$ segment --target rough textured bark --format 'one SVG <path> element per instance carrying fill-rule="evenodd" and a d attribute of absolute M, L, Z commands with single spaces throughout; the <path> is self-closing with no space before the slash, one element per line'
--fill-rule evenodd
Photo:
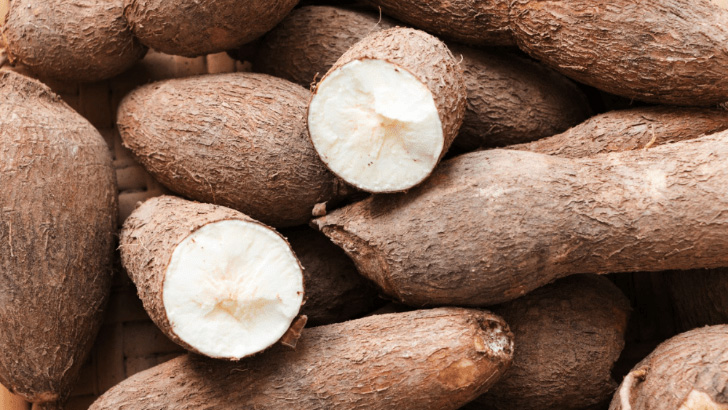
<path fill-rule="evenodd" d="M 100 326 L 104 306 L 110 289 L 116 228 L 116 186 L 109 149 L 98 131 L 41 83 L 12 72 L 0 72 L 0 185 L 4 191 L 0 198 L 0 363 L 0 382 L 11 391 L 33 402 L 63 401 L 67 396 Z"/>
<path fill-rule="evenodd" d="M 307 133 L 306 114 L 309 92 L 293 83 L 262 74 L 232 73 L 163 81 L 142 87 L 129 94 L 121 103 L 118 114 L 118 126 L 125 145 L 132 150 L 139 160 L 154 177 L 171 190 L 196 200 L 217 204 L 236 209 L 264 223 L 279 227 L 305 224 L 310 218 L 314 206 L 318 203 L 334 200 L 346 190 L 343 184 L 329 172 L 318 156 Z"/>
<path fill-rule="evenodd" d="M 699 137 L 728 129 L 728 110 L 694 108 L 657 106 L 659 107 L 645 107 L 609 112 L 595 116 L 563 133 L 529 143 L 509 146 L 508 149 L 522 150 L 536 152 L 570 158 L 577 158 L 612 152 L 635 150 Z"/>
<path fill-rule="evenodd" d="M 513 45 L 515 42 L 510 31 L 508 14 L 509 6 L 509 0 L 492 0 L 486 1 L 464 0 L 369 0 L 373 5 L 381 7 L 384 13 L 414 26 L 442 37 L 464 43 L 478 45 Z"/>
<path fill-rule="evenodd" d="M 587 0 L 566 1 L 554 0 L 516 0 L 511 3 L 510 16 L 511 28 L 520 48 L 539 60 L 576 80 L 614 94 L 645 101 L 667 104 L 695 106 L 710 106 L 728 101 L 728 50 L 725 46 L 728 41 L 728 8 L 705 0 L 607 0 L 597 3 Z"/>
<path fill-rule="evenodd" d="M 728 324 L 728 268 L 717 269 L 665 272 L 666 284 L 673 301 L 673 308 L 675 312 L 675 321 L 680 331 L 686 331 L 698 327 L 709 325 Z"/>
<path fill-rule="evenodd" d="M 277 347 L 263 354 L 235 364 L 213 361 L 193 356 L 182 357 L 153 368 L 128 379 L 110 390 L 91 406 L 92 410 L 110 409 L 161 410 L 165 409 L 188 410 L 217 409 L 223 407 L 264 409 L 399 409 L 404 410 L 455 409 L 487 390 L 509 366 L 512 356 L 512 337 L 505 322 L 488 312 L 451 308 L 375 316 L 306 330 L 294 350 Z"/>
<path fill-rule="evenodd" d="M 612 400 L 610 410 L 695 410 L 706 409 L 723 410 L 728 408 L 728 393 L 726 389 L 728 382 L 728 349 L 725 344 L 728 337 L 728 326 L 721 325 L 697 329 L 675 336 L 662 344 L 652 353 L 635 367 L 625 379 Z"/>
<path fill-rule="evenodd" d="M 559 74 L 537 63 L 510 53 L 482 50 L 451 44 L 450 48 L 457 59 L 461 60 L 467 92 L 467 107 L 462 127 L 453 144 L 455 149 L 471 151 L 481 147 L 503 146 L 547 137 L 563 131 L 587 118 L 591 112 L 586 98 L 573 82 Z"/>
<path fill-rule="evenodd" d="M 374 12 L 348 9 L 328 6 L 306 6 L 293 11 L 275 28 L 263 37 L 258 47 L 253 63 L 255 70 L 261 72 L 283 78 L 308 88 L 325 74 L 347 50 L 370 33 L 394 27 L 393 21 Z"/>
<path fill-rule="evenodd" d="M 371 59 L 389 62 L 409 72 L 430 90 L 442 124 L 444 143 L 440 159 L 444 156 L 458 133 L 464 118 L 467 95 L 462 71 L 453 55 L 444 43 L 432 36 L 419 30 L 398 27 L 371 34 L 352 46 L 334 65 L 328 72 L 327 76 L 352 61 Z M 325 75 L 321 81 L 327 80 Z"/>
<path fill-rule="evenodd" d="M 48 77 L 65 81 L 82 82 L 96 81 L 112 77 L 126 70 L 145 55 L 146 49 L 132 34 L 123 16 L 122 0 L 80 0 L 76 1 L 50 0 L 40 2 L 32 0 L 12 0 L 6 24 L 2 24 L 2 35 L 7 42 L 7 52 L 10 62 L 28 67 L 37 76 Z"/>
<path fill-rule="evenodd" d="M 611 375 L 611 368 L 622 352 L 630 308 L 629 302 L 619 289 L 606 278 L 593 275 L 576 275 L 556 282 L 518 299 L 495 308 L 494 311 L 505 319 L 514 334 L 515 351 L 513 364 L 504 377 L 487 393 L 476 400 L 482 409 L 553 410 L 582 409 L 609 399 L 617 386 Z"/>
<path fill-rule="evenodd" d="M 333 212 L 312 222 L 350 255 L 362 274 L 373 280 L 386 293 L 406 303 L 417 305 L 437 304 L 486 305 L 508 301 L 561 277 L 579 273 L 599 273 L 721 267 L 728 264 L 726 228 L 728 217 L 722 210 L 727 196 L 723 178 L 728 178 L 728 165 L 721 159 L 728 151 L 728 131 L 641 151 L 617 153 L 582 159 L 570 159 L 519 151 L 494 150 L 466 154 L 443 163 L 428 181 L 406 194 L 373 197 Z"/>
<path fill-rule="evenodd" d="M 363 316 L 384 304 L 383 300 L 379 298 L 375 287 L 358 273 L 354 264 L 345 253 L 322 234 L 308 227 L 302 227 L 280 232 L 286 237 L 304 269 L 304 278 L 306 294 L 306 301 L 300 313 L 308 317 L 308 326 L 317 326 L 341 322 Z"/>
<path fill-rule="evenodd" d="M 183 341 L 174 331 L 167 315 L 163 300 L 163 291 L 166 273 L 173 253 L 179 244 L 192 233 L 203 227 L 212 223 L 229 220 L 235 220 L 261 224 L 238 211 L 220 206 L 189 201 L 179 198 L 167 195 L 149 199 L 133 212 L 125 222 L 120 237 L 121 262 L 135 284 L 139 295 L 149 316 L 165 335 L 177 344 L 192 352 L 198 352 L 196 348 Z"/>
<path fill-rule="evenodd" d="M 187 0 L 171 2 L 163 0 L 124 0 L 124 15 L 128 21 L 134 34 L 143 43 L 154 49 L 165 53 L 190 57 L 219 52 L 234 48 L 255 39 L 270 30 L 284 18 L 298 2 L 298 0 L 261 0 L 247 1 L 243 4 L 236 0 L 221 0 L 211 1 Z"/>

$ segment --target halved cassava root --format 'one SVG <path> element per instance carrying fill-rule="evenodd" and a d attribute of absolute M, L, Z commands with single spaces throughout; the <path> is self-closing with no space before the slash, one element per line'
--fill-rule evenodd
<path fill-rule="evenodd" d="M 118 126 L 124 143 L 154 177 L 171 190 L 193 199 L 236 209 L 263 223 L 278 227 L 302 225 L 310 220 L 313 208 L 318 203 L 335 200 L 346 191 L 343 183 L 328 171 L 315 152 L 306 129 L 306 108 L 310 95 L 309 91 L 285 80 L 262 74 L 234 73 L 167 80 L 142 87 L 129 94 L 121 103 L 118 114 Z"/>
<path fill-rule="evenodd" d="M 164 53 L 192 57 L 219 52 L 234 48 L 255 39 L 270 30 L 284 18 L 298 2 L 298 0 L 250 0 L 242 4 L 236 0 L 180 0 L 173 2 L 162 0 L 124 0 L 124 15 L 128 21 L 134 34 L 144 44 Z"/>
<path fill-rule="evenodd" d="M 409 304 L 419 305 L 436 304 L 488 305 L 513 299 L 560 277 L 587 272 L 597 273 L 721 267 L 728 266 L 728 216 L 719 210 L 728 206 L 724 179 L 728 177 L 728 164 L 721 158 L 728 153 L 728 130 L 713 135 L 644 150 L 610 154 L 584 159 L 569 159 L 518 151 L 495 150 L 466 154 L 442 164 L 428 181 L 407 194 L 373 197 L 333 212 L 312 222 L 352 257 L 360 272 L 377 283 L 385 293 Z M 679 225 L 681 230 L 665 229 Z M 528 165 L 529 173 L 521 172 Z"/>
<path fill-rule="evenodd" d="M 609 400 L 617 385 L 612 378 L 611 371 L 623 348 L 630 308 L 629 302 L 619 289 L 606 278 L 593 275 L 575 275 L 536 290 L 523 297 L 494 308 L 495 312 L 505 319 L 514 335 L 515 349 L 513 365 L 499 382 L 484 395 L 475 401 L 481 406 L 470 406 L 474 408 L 504 410 L 574 410 L 581 409 Z"/>
<path fill-rule="evenodd" d="M 609 410 L 728 410 L 728 398 L 725 393 L 728 383 L 728 324 L 697 329 L 675 336 L 659 346 L 627 375 L 614 396 Z"/>
<path fill-rule="evenodd" d="M 102 137 L 92 125 L 67 105 L 44 84 L 13 72 L 0 72 L 0 215 L 0 355 L 0 383 L 16 394 L 36 403 L 54 402 L 58 408 L 67 397 L 101 324 L 102 312 L 110 290 L 117 217 L 116 186 L 110 153 Z"/>
<path fill-rule="evenodd" d="M 719 132 L 728 129 L 728 114 L 726 110 L 662 106 L 660 107 L 643 107 L 609 112 L 595 116 L 563 133 L 529 143 L 510 146 L 506 149 L 524 150 L 570 158 L 585 157 L 605 153 L 644 149 L 669 143 L 677 142 Z"/>
<path fill-rule="evenodd" d="M 395 28 L 371 34 L 350 48 L 329 71 L 317 86 L 309 106 L 308 125 L 310 135 L 317 152 L 329 169 L 350 184 L 369 192 L 395 192 L 407 190 L 427 178 L 452 143 L 462 123 L 465 110 L 466 92 L 461 68 L 444 43 L 424 32 L 405 28 Z"/>
<path fill-rule="evenodd" d="M 106 79 L 125 71 L 144 55 L 147 49 L 133 36 L 123 16 L 122 0 L 80 0 L 71 2 L 62 0 L 45 0 L 40 2 L 32 0 L 12 0 L 10 6 L 6 24 L 0 24 L 3 38 L 7 41 L 7 52 L 10 62 L 23 65 L 42 78 L 52 78 L 64 81 L 85 82 Z"/>
<path fill-rule="evenodd" d="M 124 224 L 120 240 L 122 263 L 135 283 L 145 308 L 154 322 L 172 341 L 189 350 L 212 357 L 235 360 L 257 353 L 271 346 L 283 336 L 299 312 L 303 298 L 303 278 L 300 264 L 284 238 L 271 229 L 237 211 L 219 206 L 188 201 L 170 196 L 151 198 L 131 214 Z"/>
<path fill-rule="evenodd" d="M 638 2 L 627 0 L 608 0 L 597 4 L 588 0 L 561 1 L 553 0 L 514 0 L 510 6 L 510 24 L 519 47 L 544 63 L 577 80 L 611 93 L 640 100 L 668 104 L 696 106 L 710 106 L 728 101 L 728 50 L 725 46 L 728 41 L 728 8 L 707 0 L 646 0 Z"/>
<path fill-rule="evenodd" d="M 455 308 L 437 309 L 376 316 L 306 330 L 295 351 L 277 347 L 261 355 L 233 364 L 191 356 L 184 356 L 138 374 L 108 391 L 91 406 L 91 410 L 131 409 L 142 410 L 200 410 L 224 408 L 289 409 L 399 409 L 403 410 L 456 409 L 486 391 L 507 369 L 512 359 L 512 335 L 503 320 L 488 312 Z"/>

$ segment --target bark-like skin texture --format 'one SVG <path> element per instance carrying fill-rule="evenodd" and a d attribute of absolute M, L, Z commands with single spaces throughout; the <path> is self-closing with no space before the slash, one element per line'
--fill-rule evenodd
<path fill-rule="evenodd" d="M 108 147 L 97 130 L 42 83 L 12 72 L 1 72 L 0 77 L 0 206 L 0 357 L 0 383 L 13 392 L 33 402 L 64 401 L 90 349 L 101 323 L 101 310 L 105 304 L 110 290 L 117 218 L 116 182 Z"/>
<path fill-rule="evenodd" d="M 576 275 L 558 281 L 518 299 L 495 308 L 494 312 L 502 316 L 509 325 L 514 335 L 515 351 L 513 363 L 506 375 L 485 394 L 476 400 L 482 409 L 509 410 L 577 410 L 608 400 L 614 392 L 617 385 L 612 378 L 611 369 L 624 347 L 624 338 L 630 310 L 629 302 L 619 289 L 606 278 L 594 275 Z"/>
<path fill-rule="evenodd" d="M 699 327 L 709 325 L 728 324 L 728 268 L 721 269 L 678 271 L 665 272 L 665 281 L 673 302 L 673 307 L 675 315 L 675 322 L 680 331 L 686 331 Z"/>
<path fill-rule="evenodd" d="M 254 70 L 289 80 L 308 88 L 326 73 L 347 50 L 370 33 L 394 27 L 394 22 L 386 17 L 382 18 L 376 13 L 328 6 L 307 6 L 293 11 L 275 28 L 263 37 L 253 62 Z"/>
<path fill-rule="evenodd" d="M 308 316 L 307 326 L 316 326 L 337 323 L 364 316 L 382 305 L 384 301 L 378 297 L 377 291 L 373 284 L 360 275 L 351 259 L 325 236 L 307 226 L 281 232 L 289 242 L 304 269 L 304 281 L 306 292 L 306 300 L 299 314 Z"/>
<path fill-rule="evenodd" d="M 466 106 L 467 94 L 462 69 L 445 44 L 436 38 L 422 31 L 408 28 L 396 27 L 371 34 L 354 45 L 343 55 L 338 60 L 320 82 L 325 82 L 327 76 L 352 61 L 371 59 L 384 61 L 397 66 L 409 72 L 430 90 L 442 124 L 444 143 L 440 159 L 444 156 L 458 133 L 463 122 Z"/>
<path fill-rule="evenodd" d="M 90 410 L 166 410 L 201 410 L 226 408 L 323 410 L 328 409 L 398 409 L 402 410 L 455 409 L 485 392 L 507 369 L 512 359 L 512 336 L 503 320 L 488 312 L 455 308 L 437 309 L 376 316 L 310 329 L 303 334 L 295 350 L 277 347 L 263 354 L 235 364 L 213 361 L 193 356 L 183 356 L 138 374 L 109 390 L 91 406 Z"/>
<path fill-rule="evenodd" d="M 645 101 L 667 104 L 695 106 L 710 106 L 728 101 L 728 16 L 728 9 L 712 3 L 708 0 L 606 0 L 596 3 L 590 0 L 514 0 L 511 4 L 510 14 L 511 28 L 520 48 L 539 60 L 576 80 L 614 94 Z"/>
<path fill-rule="evenodd" d="M 188 350 L 200 354 L 196 349 L 179 338 L 173 330 L 167 316 L 163 300 L 163 290 L 167 269 L 174 251 L 181 242 L 194 232 L 212 223 L 229 220 L 236 220 L 264 225 L 237 211 L 221 206 L 190 201 L 166 195 L 152 198 L 146 201 L 129 216 L 123 226 L 120 237 L 120 247 L 122 264 L 135 284 L 140 298 L 151 319 L 170 340 Z M 231 359 L 226 356 L 220 359 Z"/>
<path fill-rule="evenodd" d="M 154 49 L 169 54 L 193 57 L 232 49 L 257 38 L 273 28 L 293 9 L 299 0 L 255 0 L 242 2 L 235 0 L 181 0 L 172 2 L 164 0 L 123 0 L 124 14 L 134 34 L 141 42 Z"/>
<path fill-rule="evenodd" d="M 509 0 L 369 0 L 371 4 L 380 7 L 385 14 L 441 37 L 463 43 L 477 45 L 515 45 L 509 26 Z"/>
<path fill-rule="evenodd" d="M 454 148 L 463 151 L 471 151 L 481 147 L 501 146 L 525 142 L 554 135 L 585 120 L 591 113 L 587 99 L 574 83 L 560 74 L 537 63 L 509 53 L 482 50 L 451 44 L 450 48 L 458 61 L 461 57 L 467 94 L 467 108 L 460 132 L 453 144 Z"/>
<path fill-rule="evenodd" d="M 10 63 L 26 65 L 36 76 L 74 82 L 87 82 L 107 79 L 123 72 L 144 56 L 147 50 L 132 34 L 123 16 L 122 0 L 76 0 L 72 1 L 58 0 L 11 0 L 7 23 L 2 28 L 2 34 L 7 42 L 7 52 Z"/>
<path fill-rule="evenodd" d="M 715 133 L 728 129 L 728 111 L 724 110 L 680 107 L 658 106 L 660 107 L 642 107 L 625 110 L 613 111 L 598 115 L 560 134 L 529 143 L 509 146 L 508 149 L 531 151 L 568 158 L 577 158 L 612 152 L 634 150 L 681 141 Z"/>
<path fill-rule="evenodd" d="M 722 158 L 728 154 L 728 130 L 713 135 L 644 150 L 609 154 L 583 159 L 571 159 L 520 151 L 494 150 L 466 154 L 443 163 L 425 183 L 406 194 L 372 197 L 334 212 L 311 222 L 348 253 L 362 274 L 374 281 L 385 293 L 405 303 L 416 305 L 445 304 L 484 306 L 511 300 L 561 277 L 579 273 L 596 273 L 650 271 L 728 266 L 728 214 L 721 211 L 727 205 L 724 179 L 728 177 L 728 164 Z"/>
<path fill-rule="evenodd" d="M 610 410 L 682 410 L 723 409 L 728 407 L 728 349 L 726 342 L 728 338 L 728 326 L 721 325 L 696 329 L 676 336 L 663 343 L 633 369 L 619 388 L 611 403 Z M 700 392 L 706 394 L 713 403 L 709 406 L 694 406 L 684 405 L 691 392 Z M 622 407 L 622 402 L 630 404 Z"/>
<path fill-rule="evenodd" d="M 318 203 L 335 200 L 344 186 L 326 167 L 317 155 L 307 131 L 306 114 L 310 93 L 305 89 L 288 81 L 262 74 L 233 73 L 168 80 L 147 85 L 132 92 L 120 104 L 117 120 L 123 142 L 139 159 L 142 165 L 161 183 L 173 191 L 193 199 L 236 209 L 261 222 L 278 227 L 302 225 L 310 220 L 313 207 Z"/>

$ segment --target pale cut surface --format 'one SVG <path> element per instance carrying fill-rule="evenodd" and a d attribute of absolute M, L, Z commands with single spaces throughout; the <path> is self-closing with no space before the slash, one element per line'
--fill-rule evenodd
<path fill-rule="evenodd" d="M 240 358 L 262 351 L 280 339 L 299 312 L 303 296 L 302 270 L 285 240 L 269 229 L 257 223 L 235 220 L 226 220 L 209 224 L 197 230 L 180 243 L 174 251 L 166 272 L 163 293 L 164 306 L 173 330 L 181 339 L 202 353 L 211 357 Z"/>
<path fill-rule="evenodd" d="M 309 129 L 314 146 L 322 159 L 333 172 L 350 184 L 371 192 L 392 192 L 405 190 L 418 184 L 432 172 L 442 153 L 444 146 L 443 129 L 432 93 L 427 87 L 408 71 L 385 61 L 369 59 L 351 61 L 329 74 L 319 85 L 309 108 Z"/>

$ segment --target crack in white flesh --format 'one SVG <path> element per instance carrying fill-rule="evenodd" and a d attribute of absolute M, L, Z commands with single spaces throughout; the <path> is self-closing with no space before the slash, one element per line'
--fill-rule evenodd
<path fill-rule="evenodd" d="M 163 290 L 163 303 L 173 332 L 185 342 L 204 354 L 216 358 L 238 359 L 264 350 L 280 339 L 299 312 L 303 296 L 303 280 L 302 271 L 290 247 L 276 232 L 256 223 L 234 220 L 227 220 L 209 224 L 195 231 L 176 247 L 166 272 Z"/>
<path fill-rule="evenodd" d="M 436 165 L 444 146 L 443 130 L 433 96 L 429 89 L 409 72 L 385 61 L 368 59 L 353 61 L 330 73 L 318 86 L 309 108 L 309 131 L 314 145 L 321 158 L 334 173 L 349 183 L 369 192 L 389 192 L 406 190 L 416 185 L 427 177 Z"/>

